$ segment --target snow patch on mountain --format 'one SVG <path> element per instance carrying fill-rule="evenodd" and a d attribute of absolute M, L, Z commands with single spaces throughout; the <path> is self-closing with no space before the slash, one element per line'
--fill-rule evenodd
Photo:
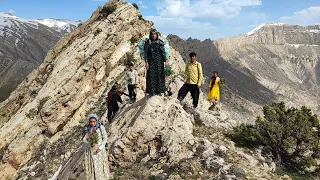
<path fill-rule="evenodd" d="M 319 47 L 319 45 L 313 44 L 290 44 L 286 43 L 286 44 L 283 45 L 285 46 L 289 46 L 297 48 L 304 46 L 311 47 Z"/>
<path fill-rule="evenodd" d="M 314 33 L 320 33 L 320 30 L 314 29 L 310 30 L 309 31 L 309 32 Z"/>
<path fill-rule="evenodd" d="M 260 29 L 266 26 L 282 26 L 287 24 L 284 23 L 264 23 L 260 25 L 249 32 L 248 31 L 247 35 L 252 35 L 259 31 Z"/>
<path fill-rule="evenodd" d="M 81 23 L 81 21 L 73 21 L 65 20 L 49 19 L 42 19 L 38 20 L 34 20 L 37 22 L 41 24 L 45 25 L 54 29 L 58 31 L 59 32 L 70 32 L 74 29 L 72 28 L 79 26 L 77 25 Z"/>
<path fill-rule="evenodd" d="M 22 23 L 23 23 L 29 26 L 34 28 L 38 28 L 38 23 L 36 21 L 22 18 L 20 18 L 16 16 L 12 15 L 9 13 L 0 12 L 0 30 L 6 28 L 10 28 L 16 26 L 17 26 Z"/>
<path fill-rule="evenodd" d="M 18 44 L 20 40 L 17 38 L 15 41 L 15 46 L 18 46 Z"/>
<path fill-rule="evenodd" d="M 13 35 L 11 34 L 15 32 L 9 32 L 10 29 L 21 30 L 19 29 L 23 30 L 26 28 L 30 27 L 35 29 L 39 29 L 39 24 L 41 24 L 61 33 L 65 33 L 73 31 L 81 22 L 82 21 L 75 21 L 56 19 L 26 19 L 15 16 L 9 13 L 4 12 L 0 12 L 0 36 L 4 36 L 8 37 Z"/>

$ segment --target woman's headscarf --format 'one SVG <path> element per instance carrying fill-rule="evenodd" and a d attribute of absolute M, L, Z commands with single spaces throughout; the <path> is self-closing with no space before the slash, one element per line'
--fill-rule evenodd
<path fill-rule="evenodd" d="M 151 29 L 149 33 L 149 39 L 152 40 L 153 40 L 151 36 L 151 35 L 154 31 L 157 35 L 157 39 L 154 40 L 158 40 L 159 38 L 159 32 L 155 29 Z"/>
<path fill-rule="evenodd" d="M 83 134 L 84 132 L 84 134 L 92 131 L 93 129 L 96 130 L 99 128 L 100 128 L 101 123 L 100 122 L 99 117 L 95 114 L 91 114 L 89 115 L 87 121 L 88 119 L 88 125 L 84 127 Z M 90 120 L 91 118 L 95 118 L 97 122 L 95 127 L 91 127 L 89 123 L 90 123 Z"/>
<path fill-rule="evenodd" d="M 97 122 L 97 124 L 100 123 L 99 119 L 97 115 L 98 114 L 90 114 L 88 118 L 88 123 L 89 123 L 91 118 L 95 118 Z"/>

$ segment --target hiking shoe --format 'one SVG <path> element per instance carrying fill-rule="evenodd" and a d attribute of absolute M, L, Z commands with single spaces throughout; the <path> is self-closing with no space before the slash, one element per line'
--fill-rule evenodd
<path fill-rule="evenodd" d="M 182 103 L 183 100 L 182 99 L 178 97 L 177 100 L 178 98 L 179 104 L 183 106 L 183 101 Z"/>
<path fill-rule="evenodd" d="M 194 113 L 199 113 L 199 111 L 198 107 L 192 107 L 193 114 Z"/>
<path fill-rule="evenodd" d="M 215 106 L 216 105 L 212 105 L 207 109 L 210 110 L 214 110 Z"/>
<path fill-rule="evenodd" d="M 155 94 L 148 93 L 147 92 L 145 96 L 147 97 L 151 97 Z"/>

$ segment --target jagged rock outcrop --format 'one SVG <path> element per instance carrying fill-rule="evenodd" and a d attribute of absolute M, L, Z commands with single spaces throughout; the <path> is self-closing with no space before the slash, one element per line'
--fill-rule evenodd
<path fill-rule="evenodd" d="M 112 165 L 112 173 L 114 178 L 123 179 L 190 179 L 197 177 L 201 179 L 218 178 L 226 179 L 231 178 L 240 178 L 273 179 L 277 177 L 273 174 L 274 168 L 274 164 L 271 159 L 261 158 L 261 154 L 253 152 L 248 154 L 240 148 L 235 147 L 233 142 L 227 139 L 222 132 L 229 129 L 234 125 L 231 119 L 229 119 L 229 111 L 218 112 L 214 112 L 207 110 L 209 106 L 205 99 L 205 96 L 201 96 L 199 109 L 195 110 L 191 108 L 191 99 L 187 98 L 185 105 L 181 106 L 176 98 L 178 92 L 178 88 L 183 84 L 181 77 L 177 76 L 168 78 L 168 85 L 174 92 L 172 96 L 156 96 L 139 98 L 135 104 L 131 105 L 124 105 L 109 128 L 109 142 L 110 148 L 109 161 Z M 63 167 L 58 179 L 84 179 L 83 167 L 77 164 L 81 162 L 79 157 L 81 149 L 79 149 L 69 163 Z M 104 117 L 102 121 L 106 121 Z"/>
<path fill-rule="evenodd" d="M 0 12 L 0 102 L 6 99 L 21 81 L 25 79 L 31 71 L 40 65 L 44 59 L 47 53 L 58 41 L 62 36 L 76 28 L 77 23 L 69 21 L 49 19 L 41 20 L 24 19 L 7 13 Z M 61 25 L 58 28 L 57 24 Z"/>
<path fill-rule="evenodd" d="M 222 132 L 230 128 L 235 125 L 229 117 L 229 111 L 218 112 L 214 112 L 207 110 L 209 105 L 202 94 L 199 109 L 195 110 L 191 108 L 191 104 L 187 103 L 182 107 L 176 98 L 179 87 L 184 83 L 180 77 L 173 77 L 169 85 L 174 92 L 173 97 L 159 96 L 147 97 L 140 100 L 135 104 L 124 109 L 116 118 L 109 128 L 110 142 L 112 146 L 109 157 L 110 162 L 120 166 L 127 166 L 131 167 L 133 172 L 138 171 L 132 176 L 138 179 L 156 178 L 165 179 L 177 178 L 190 179 L 196 176 L 201 179 L 206 179 L 215 177 L 224 178 L 231 177 L 240 178 L 244 177 L 253 178 L 263 178 L 270 179 L 275 178 L 272 172 L 272 160 L 259 162 L 257 153 L 251 155 L 243 152 L 240 148 L 236 148 L 233 143 L 225 138 Z M 124 171 L 123 175 L 119 176 L 120 179 L 130 179 L 130 171 Z M 192 102 L 190 98 L 185 101 Z M 244 166 L 248 168 L 240 168 Z"/>

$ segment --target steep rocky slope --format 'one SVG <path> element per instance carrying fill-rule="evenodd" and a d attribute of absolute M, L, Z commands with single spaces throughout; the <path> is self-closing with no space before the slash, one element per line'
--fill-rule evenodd
<path fill-rule="evenodd" d="M 220 111 L 209 111 L 205 87 L 201 94 L 199 108 L 195 110 L 191 108 L 191 100 L 189 95 L 182 106 L 176 99 L 178 90 L 184 82 L 180 74 L 184 68 L 183 53 L 179 53 L 179 49 L 171 48 L 169 61 L 176 73 L 167 78 L 167 86 L 172 89 L 173 96 L 162 96 L 144 97 L 145 74 L 144 63 L 140 58 L 134 39 L 144 37 L 153 25 L 152 22 L 143 20 L 139 11 L 130 4 L 119 0 L 110 0 L 105 6 L 111 9 L 116 8 L 103 18 L 98 14 L 102 7 L 96 10 L 90 19 L 74 31 L 60 40 L 54 48 L 50 51 L 42 64 L 28 76 L 6 100 L 0 104 L 0 179 L 84 179 L 82 136 L 82 128 L 89 113 L 97 113 L 108 128 L 109 140 L 109 161 L 114 179 L 254 179 L 278 179 L 274 174 L 275 166 L 270 157 L 262 157 L 259 149 L 252 151 L 236 147 L 223 133 L 239 123 L 251 121 L 260 113 L 261 107 L 258 102 L 267 99 L 272 92 L 257 82 L 266 95 L 261 98 L 257 95 L 252 97 L 239 95 L 237 91 L 229 90 L 229 102 L 223 102 L 219 105 Z M 125 102 L 111 125 L 106 122 L 106 104 L 102 94 L 108 91 L 116 81 L 125 87 L 124 73 L 127 53 L 133 54 L 140 78 L 141 84 L 138 94 L 138 101 L 131 106 Z M 238 69 L 237 73 L 245 77 L 249 76 Z M 230 63 L 226 62 L 226 67 L 234 69 Z"/>
<path fill-rule="evenodd" d="M 30 72 L 41 64 L 50 48 L 52 48 L 62 36 L 76 28 L 78 22 L 74 22 L 62 20 L 47 19 L 41 20 L 24 19 L 7 13 L 0 12 L 0 85 L 0 102 L 6 99 L 9 95 L 22 80 L 25 79 Z"/>
<path fill-rule="evenodd" d="M 174 35 L 167 36 L 173 47 L 186 59 L 188 59 L 188 53 L 193 50 L 199 54 L 199 61 L 206 65 L 203 72 L 210 78 L 214 70 L 218 70 L 221 76 L 226 78 L 227 82 L 222 100 L 226 103 L 230 102 L 230 94 L 236 94 L 249 101 L 258 104 L 270 103 L 272 101 L 284 101 L 291 105 L 299 106 L 304 105 L 309 107 L 319 114 L 320 110 L 319 102 L 320 96 L 319 80 L 320 54 L 320 28 L 318 25 L 305 27 L 282 24 L 269 23 L 260 26 L 247 34 L 231 38 L 221 39 L 214 41 L 209 40 L 201 41 L 189 38 L 185 41 Z"/>

